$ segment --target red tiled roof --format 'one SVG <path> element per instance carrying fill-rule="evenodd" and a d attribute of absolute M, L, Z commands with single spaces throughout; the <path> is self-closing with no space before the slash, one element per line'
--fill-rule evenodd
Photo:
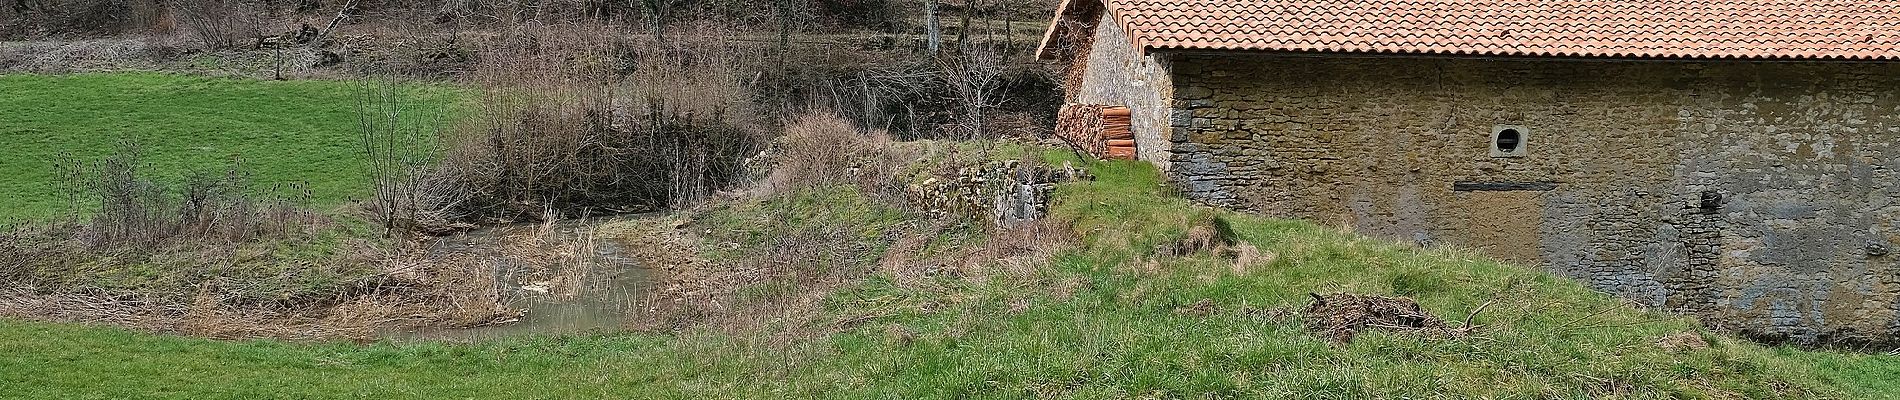
<path fill-rule="evenodd" d="M 1134 45 L 1145 50 L 1245 50 L 1299 52 L 1634 58 L 1731 59 L 1900 60 L 1900 0 L 1255 0 L 1106 0 L 1106 9 L 1129 34 Z M 1064 1 L 1065 10 L 1071 3 L 1097 0 Z"/>

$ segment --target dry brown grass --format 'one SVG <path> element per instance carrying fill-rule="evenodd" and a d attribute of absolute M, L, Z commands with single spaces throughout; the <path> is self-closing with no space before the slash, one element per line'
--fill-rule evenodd
<path fill-rule="evenodd" d="M 363 278 L 324 297 L 288 302 L 259 302 L 234 285 L 245 284 L 227 279 L 213 279 L 199 282 L 196 292 L 180 298 L 174 293 L 141 293 L 137 291 L 90 288 L 47 289 L 30 286 L 16 286 L 0 292 L 0 316 L 45 321 L 104 324 L 140 330 L 221 339 L 275 338 L 295 340 L 374 339 L 384 332 L 407 327 L 463 327 L 483 325 L 520 315 L 502 303 L 492 270 L 468 259 L 424 261 L 414 257 L 393 256 L 381 261 L 387 272 Z"/>
<path fill-rule="evenodd" d="M 853 185 L 862 188 L 867 194 L 886 195 L 901 193 L 902 186 L 895 182 L 902 166 L 913 154 L 896 147 L 887 132 L 861 129 L 837 115 L 828 113 L 812 113 L 798 116 L 785 125 L 784 134 L 761 162 L 771 164 L 769 174 L 755 185 L 754 196 L 779 194 L 801 189 L 839 185 Z"/>
<path fill-rule="evenodd" d="M 942 235 L 954 226 L 954 222 L 940 221 L 937 229 L 920 231 L 896 242 L 884 255 L 880 262 L 880 272 L 892 277 L 900 283 L 912 283 L 929 278 L 948 275 L 968 278 L 974 280 L 1003 279 L 1032 279 L 1035 271 L 1063 251 L 1071 249 L 1077 244 L 1078 239 L 1072 231 L 1054 222 L 1046 220 L 1014 227 L 998 229 L 976 241 L 933 252 L 925 252 L 925 246 Z"/>
<path fill-rule="evenodd" d="M 635 258 L 645 260 L 654 277 L 647 299 L 636 309 L 628 326 L 637 330 L 672 330 L 683 329 L 711 316 L 723 314 L 731 302 L 732 292 L 741 283 L 750 282 L 759 274 L 750 268 L 739 268 L 735 265 L 718 265 L 700 255 L 698 238 L 667 227 L 649 223 L 622 223 L 602 227 L 602 234 L 610 236 L 632 252 Z"/>
<path fill-rule="evenodd" d="M 214 174 L 189 174 L 178 184 L 164 184 L 149 175 L 137 146 L 129 146 L 97 162 L 81 162 L 69 157 L 61 161 L 58 174 L 68 191 L 72 214 L 62 219 L 0 229 L 0 277 L 11 289 L 0 293 L 0 315 L 26 319 L 113 324 L 138 329 L 219 338 L 370 338 L 382 326 L 424 325 L 475 326 L 507 316 L 490 268 L 473 259 L 435 256 L 422 251 L 417 243 L 350 240 L 324 216 L 305 209 L 310 193 L 294 186 L 254 188 L 241 166 Z"/>
<path fill-rule="evenodd" d="M 158 38 L 115 38 L 89 40 L 0 42 L 0 71 L 45 74 L 56 74 L 94 70 L 157 69 L 159 65 L 173 61 L 181 54 L 181 49 L 171 41 Z"/>
<path fill-rule="evenodd" d="M 504 283 L 500 282 L 493 259 L 474 254 L 455 252 L 434 255 L 422 249 L 427 243 L 415 243 L 403 248 L 384 250 L 374 262 L 384 268 L 385 285 L 398 289 L 360 298 L 353 308 L 350 302 L 338 307 L 338 311 L 350 311 L 356 319 L 398 324 L 389 328 L 408 326 L 473 327 L 518 318 L 521 312 L 506 305 L 503 293 Z"/>
<path fill-rule="evenodd" d="M 131 33 L 160 32 L 168 31 L 172 22 L 165 3 L 151 0 L 50 0 L 46 1 L 17 1 L 0 4 L 0 33 L 0 39 L 13 40 L 51 36 L 102 36 Z"/>
<path fill-rule="evenodd" d="M 752 111 L 736 56 L 716 30 L 688 39 L 662 41 L 598 23 L 551 26 L 523 25 L 480 41 L 464 81 L 481 89 L 479 100 L 467 122 L 442 127 L 444 154 L 436 165 L 398 173 L 404 177 L 380 181 L 378 199 L 407 199 L 381 202 L 372 211 L 393 228 L 439 234 L 483 224 L 550 220 L 645 211 L 692 204 L 736 185 L 744 176 L 743 159 L 756 154 L 767 138 L 766 124 Z M 421 135 L 384 132 L 389 124 L 364 124 L 369 149 L 401 149 Z M 392 120 L 405 111 L 379 96 L 362 108 L 370 120 Z M 373 145 L 391 136 L 405 136 L 382 146 Z M 404 158 L 401 151 L 384 151 L 394 158 Z M 387 163 L 401 167 L 410 163 L 398 161 Z"/>
<path fill-rule="evenodd" d="M 161 183 L 144 160 L 144 149 L 127 141 L 111 154 L 94 162 L 62 154 L 54 164 L 57 183 L 66 193 L 68 218 L 28 228 L 22 232 L 43 236 L 45 240 L 68 239 L 82 243 L 94 250 L 133 249 L 148 251 L 168 245 L 211 241 L 226 244 L 309 235 L 326 224 L 325 218 L 305 208 L 313 195 L 301 184 L 281 184 L 264 187 L 253 182 L 248 171 L 240 162 L 221 170 L 190 172 L 177 184 Z"/>
<path fill-rule="evenodd" d="M 271 15 L 276 9 L 262 0 L 171 0 L 168 5 L 169 14 L 175 17 L 179 25 L 208 49 L 226 49 L 252 44 L 267 31 L 265 25 L 273 19 Z"/>
<path fill-rule="evenodd" d="M 906 312 L 926 312 L 955 306 L 957 294 L 968 285 L 996 285 L 1015 288 L 1040 288 L 1036 290 L 1011 290 L 1015 294 L 1041 293 L 1061 300 L 1072 296 L 1082 283 L 1070 280 L 1046 281 L 1035 272 L 1059 253 L 1072 247 L 1074 239 L 1066 229 L 1048 224 L 1037 224 L 999 232 L 970 245 L 918 256 L 916 243 L 934 238 L 942 232 L 918 228 L 882 254 L 873 273 L 890 278 L 892 285 L 901 290 L 920 293 L 908 301 L 898 301 L 840 316 L 826 309 L 838 292 L 860 287 L 865 279 L 862 275 L 832 276 L 798 282 L 799 290 L 760 298 L 741 298 L 731 295 L 748 287 L 744 281 L 713 281 L 726 288 L 709 304 L 720 305 L 717 309 L 701 308 L 697 314 L 672 316 L 674 327 L 702 327 L 724 332 L 758 332 L 765 328 L 771 345 L 782 346 L 846 331 Z M 742 277 L 770 271 L 769 267 L 762 271 L 728 270 L 708 275 L 726 274 Z M 1034 300 L 1024 295 L 1010 299 L 1016 312 Z"/>
<path fill-rule="evenodd" d="M 1313 334 L 1329 340 L 1336 344 L 1350 343 L 1358 334 L 1373 330 L 1382 330 L 1414 334 L 1431 337 L 1462 337 L 1470 334 L 1473 329 L 1466 320 L 1465 326 L 1456 326 L 1430 313 L 1414 300 L 1409 298 L 1343 293 L 1324 294 L 1311 294 L 1313 302 L 1302 314 L 1305 326 Z"/>

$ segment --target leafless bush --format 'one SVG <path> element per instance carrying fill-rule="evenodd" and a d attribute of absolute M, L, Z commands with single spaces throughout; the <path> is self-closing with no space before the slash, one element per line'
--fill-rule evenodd
<path fill-rule="evenodd" d="M 163 184 L 146 172 L 142 151 L 137 145 L 126 143 L 115 153 L 97 162 L 87 163 L 66 155 L 56 165 L 57 175 L 68 196 L 71 222 L 77 239 L 95 248 L 125 247 L 149 250 L 172 242 L 216 240 L 232 243 L 303 233 L 322 218 L 304 208 L 312 195 L 302 184 L 285 184 L 261 189 L 252 184 L 248 173 L 238 164 L 218 172 L 192 172 L 175 186 Z M 88 213 L 84 210 L 89 206 L 97 207 Z"/>
<path fill-rule="evenodd" d="M 947 52 L 925 58 L 867 61 L 860 64 L 793 56 L 781 69 L 766 69 L 763 82 L 776 102 L 783 105 L 788 120 L 809 109 L 836 112 L 864 128 L 886 130 L 901 140 L 993 138 L 1036 133 L 1021 121 L 1051 120 L 1062 100 L 1052 76 L 1036 68 L 1012 64 L 999 45 L 966 45 L 969 51 Z"/>
<path fill-rule="evenodd" d="M 0 24 L 0 39 L 8 39 L 17 40 L 24 37 L 27 29 L 23 4 L 18 2 L 18 0 L 14 0 L 9 2 L 0 3 L 0 21 L 7 21 Z"/>
<path fill-rule="evenodd" d="M 43 35 L 76 36 L 102 36 L 126 33 L 161 32 L 168 30 L 168 20 L 161 2 L 153 0 L 13 0 L 0 3 L 0 39 L 19 39 Z"/>
<path fill-rule="evenodd" d="M 786 124 L 784 134 L 766 162 L 775 163 L 768 178 L 761 182 L 762 188 L 770 192 L 782 192 L 797 189 L 838 185 L 857 185 L 868 194 L 901 195 L 903 187 L 895 178 L 901 165 L 906 161 L 887 133 L 877 130 L 864 130 L 856 127 L 847 120 L 830 113 L 812 113 L 798 117 Z"/>
<path fill-rule="evenodd" d="M 97 162 L 83 162 L 66 155 L 56 167 L 58 181 L 66 190 L 71 211 L 65 218 L 6 227 L 0 231 L 0 285 L 12 289 L 0 292 L 0 317 L 110 323 L 135 328 L 216 337 L 365 337 L 378 323 L 397 319 L 436 322 L 462 319 L 484 292 L 471 289 L 483 275 L 465 269 L 431 270 L 398 278 L 387 266 L 400 265 L 390 256 L 357 256 L 361 253 L 387 254 L 380 245 L 355 240 L 341 245 L 325 242 L 316 234 L 328 226 L 325 219 L 303 207 L 311 195 L 299 185 L 255 186 L 240 165 L 213 172 L 189 173 L 174 182 L 154 177 L 137 146 L 128 144 Z M 489 302 L 489 318 L 501 310 Z"/>
<path fill-rule="evenodd" d="M 446 190 L 468 194 L 469 200 L 451 208 L 456 220 L 474 219 L 482 221 L 543 220 L 568 216 L 632 211 L 659 206 L 671 206 L 692 203 L 730 185 L 741 173 L 740 161 L 758 148 L 759 134 L 721 119 L 719 114 L 705 116 L 667 111 L 664 104 L 650 103 L 631 109 L 618 106 L 627 96 L 607 87 L 588 92 L 551 94 L 490 93 L 481 111 L 483 121 L 451 138 L 450 148 L 438 172 Z"/>
<path fill-rule="evenodd" d="M 755 154 L 763 143 L 762 131 L 751 117 L 743 83 L 717 38 L 700 42 L 633 42 L 607 26 L 525 27 L 486 48 L 467 80 L 485 89 L 470 122 L 449 128 L 440 164 L 411 179 L 382 179 L 377 185 L 394 194 L 380 195 L 378 202 L 402 217 L 386 220 L 387 225 L 405 225 L 396 219 L 408 218 L 421 227 L 447 223 L 482 223 L 543 220 L 634 211 L 693 203 L 731 186 L 741 178 L 743 158 Z M 402 148 L 386 139 L 407 135 L 414 142 L 424 135 L 378 133 L 375 124 L 365 124 L 365 143 L 370 152 Z M 366 107 L 368 118 L 386 119 L 400 109 Z"/>
<path fill-rule="evenodd" d="M 436 115 L 412 115 L 416 110 L 404 103 L 412 94 L 402 82 L 365 80 L 358 83 L 357 106 L 361 147 L 368 161 L 374 195 L 365 205 L 376 221 L 385 227 L 384 237 L 389 237 L 398 229 L 407 231 L 437 229 L 448 225 L 445 218 L 431 213 L 461 201 L 452 194 L 425 190 L 430 166 L 438 149 L 442 120 Z"/>
<path fill-rule="evenodd" d="M 950 97 L 958 109 L 949 133 L 949 138 L 962 139 L 997 138 L 986 125 L 993 110 L 1004 104 L 1004 92 L 1002 88 L 1002 79 L 1007 67 L 1006 58 L 996 49 L 988 45 L 964 45 L 957 54 L 939 59 L 941 78 L 948 88 Z"/>
<path fill-rule="evenodd" d="M 272 11 L 269 5 L 260 0 L 171 0 L 172 12 L 182 26 L 209 48 L 214 49 L 232 48 L 258 37 L 262 36 L 263 29 L 262 25 L 268 12 Z"/>
<path fill-rule="evenodd" d="M 635 22 L 649 15 L 643 3 L 651 0 L 518 0 L 496 1 L 454 0 L 422 1 L 381 0 L 362 2 L 365 10 L 414 18 L 418 16 L 435 23 L 457 22 L 485 26 L 545 23 L 571 23 L 588 21 L 603 22 Z M 676 3 L 683 0 L 671 0 Z"/>

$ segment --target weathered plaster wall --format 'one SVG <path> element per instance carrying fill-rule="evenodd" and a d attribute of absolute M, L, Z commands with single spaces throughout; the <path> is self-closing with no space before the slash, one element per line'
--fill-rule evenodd
<path fill-rule="evenodd" d="M 1900 250 L 1900 66 L 1890 64 L 1623 62 L 1191 55 L 1174 58 L 1171 174 L 1187 193 L 1203 202 L 1352 226 L 1364 233 L 1410 241 L 1470 246 L 1508 260 L 1539 264 L 1598 288 L 1645 303 L 1703 315 L 1706 320 L 1767 338 L 1812 342 L 1895 341 L 1900 325 Z M 1527 127 L 1526 158 L 1491 158 L 1491 132 L 1497 124 Z"/>
<path fill-rule="evenodd" d="M 1087 57 L 1081 86 L 1071 103 L 1123 106 L 1130 107 L 1134 133 L 1137 141 L 1138 159 L 1155 160 L 1156 165 L 1165 169 L 1171 144 L 1166 133 L 1169 101 L 1173 87 L 1166 59 L 1145 56 L 1135 48 L 1126 33 L 1107 13 L 1103 13 L 1096 29 Z"/>

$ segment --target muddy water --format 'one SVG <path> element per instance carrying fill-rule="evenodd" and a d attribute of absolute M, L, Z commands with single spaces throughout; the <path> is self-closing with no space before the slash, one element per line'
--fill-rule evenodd
<path fill-rule="evenodd" d="M 565 221 L 549 224 L 517 225 L 490 228 L 442 239 L 431 245 L 431 257 L 473 256 L 492 269 L 505 303 L 524 312 L 518 319 L 491 325 L 468 328 L 434 328 L 411 331 L 387 332 L 386 337 L 397 340 L 477 341 L 528 335 L 554 335 L 610 332 L 622 329 L 645 295 L 650 282 L 648 269 L 631 256 L 631 252 L 614 240 L 597 240 L 594 231 L 601 224 L 636 219 L 655 218 L 657 214 Z M 536 240 L 571 251 L 548 254 L 507 250 L 510 246 Z"/>

